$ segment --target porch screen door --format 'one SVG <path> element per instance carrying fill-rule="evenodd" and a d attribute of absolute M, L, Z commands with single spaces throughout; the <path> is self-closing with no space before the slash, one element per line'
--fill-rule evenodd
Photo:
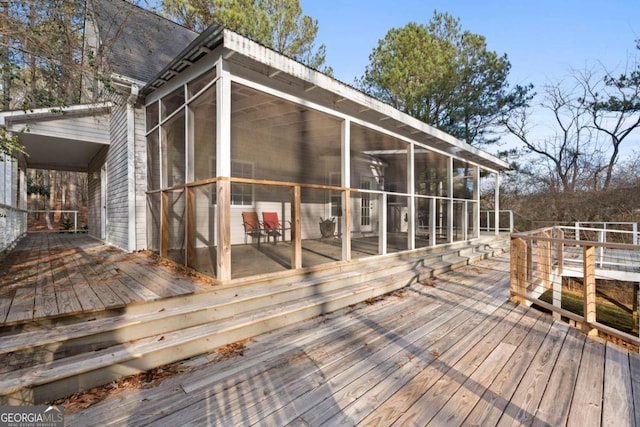
<path fill-rule="evenodd" d="M 361 197 L 360 214 L 360 228 L 362 232 L 372 232 L 373 215 L 374 203 L 371 193 L 366 193 L 362 192 L 364 193 L 360 193 Z M 372 179 L 367 177 L 361 177 L 360 189 L 367 190 L 372 190 Z"/>

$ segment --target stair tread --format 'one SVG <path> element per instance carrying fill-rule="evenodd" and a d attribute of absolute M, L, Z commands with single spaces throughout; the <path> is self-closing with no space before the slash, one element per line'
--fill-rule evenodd
<path fill-rule="evenodd" d="M 347 295 L 365 292 L 376 287 L 371 282 L 365 282 L 322 294 L 307 297 L 291 302 L 282 303 L 272 306 L 267 309 L 260 309 L 212 322 L 137 340 L 132 342 L 119 344 L 103 349 L 79 354 L 52 361 L 40 366 L 32 366 L 0 374 L 0 394 L 8 394 L 30 386 L 42 384 L 130 360 L 139 358 L 146 354 L 168 347 L 170 343 L 176 346 L 209 335 L 239 328 L 249 324 L 253 324 L 300 310 L 308 306 L 320 304 Z M 372 281 L 382 282 L 377 286 L 384 287 L 386 283 L 377 278 Z M 410 276 L 411 272 L 407 272 L 406 276 Z"/>
<path fill-rule="evenodd" d="M 335 274 L 329 278 L 314 278 L 293 283 L 280 285 L 269 288 L 255 287 L 251 289 L 240 290 L 234 289 L 214 290 L 207 292 L 211 295 L 218 295 L 223 291 L 237 292 L 231 296 L 223 296 L 215 301 L 206 301 L 194 302 L 167 310 L 163 309 L 147 313 L 125 314 L 89 321 L 57 326 L 52 328 L 4 336 L 0 346 L 0 354 L 16 351 L 26 347 L 30 347 L 65 341 L 111 330 L 117 330 L 158 319 L 191 313 L 201 310 L 210 309 L 262 297 L 275 295 L 286 292 L 326 283 L 360 277 L 364 274 L 361 270 Z M 372 271 L 388 269 L 380 267 Z"/>
<path fill-rule="evenodd" d="M 403 259 L 401 264 L 394 262 L 362 262 L 359 269 L 345 271 L 329 276 L 303 278 L 297 282 L 278 284 L 263 283 L 249 284 L 243 284 L 239 288 L 231 286 L 198 293 L 201 297 L 205 293 L 211 295 L 220 295 L 216 301 L 205 301 L 193 302 L 166 310 L 164 308 L 150 312 L 132 314 L 128 313 L 95 320 L 56 326 L 52 328 L 6 335 L 0 343 L 0 354 L 17 351 L 22 349 L 75 339 L 106 331 L 122 329 L 149 321 L 191 313 L 207 309 L 212 309 L 230 304 L 235 304 L 252 299 L 278 294 L 316 285 L 359 277 L 366 273 L 381 271 L 391 274 L 389 265 L 402 271 L 402 265 L 416 262 L 429 263 L 423 267 L 432 270 L 449 266 L 453 263 L 465 261 L 469 257 L 461 257 L 455 254 L 472 248 L 465 247 L 424 254 L 417 254 Z M 168 303 L 181 297 L 162 300 Z M 446 256 L 446 261 L 434 260 Z M 367 268 L 366 272 L 361 269 Z M 234 294 L 224 296 L 228 293 Z"/>

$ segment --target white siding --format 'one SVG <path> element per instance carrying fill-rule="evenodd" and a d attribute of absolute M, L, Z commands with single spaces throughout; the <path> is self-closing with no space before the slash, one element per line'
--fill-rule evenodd
<path fill-rule="evenodd" d="M 107 156 L 108 147 L 104 146 L 99 152 L 91 161 L 88 168 L 88 218 L 89 234 L 97 239 L 101 238 L 101 222 L 102 210 L 100 206 L 101 186 L 100 172 L 102 167 L 105 163 Z"/>
<path fill-rule="evenodd" d="M 30 120 L 28 124 L 29 132 L 35 135 L 39 135 L 91 142 L 108 144 L 110 132 L 108 115 L 92 115 L 81 117 L 66 117 L 58 115 L 52 115 L 47 117 Z M 26 125 L 17 124 L 11 128 L 15 130 L 26 127 Z"/>
<path fill-rule="evenodd" d="M 129 203 L 127 135 L 127 111 L 126 102 L 122 99 L 116 101 L 112 109 L 111 124 L 110 128 L 111 142 L 106 158 L 108 183 L 107 188 L 107 239 L 110 244 L 129 251 Z"/>

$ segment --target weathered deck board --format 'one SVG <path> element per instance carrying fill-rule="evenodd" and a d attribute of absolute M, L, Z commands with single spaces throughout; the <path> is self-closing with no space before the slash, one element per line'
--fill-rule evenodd
<path fill-rule="evenodd" d="M 536 409 L 541 401 L 545 389 L 552 372 L 553 367 L 563 344 L 568 328 L 567 326 L 558 323 L 554 323 L 542 344 L 538 352 L 520 382 L 516 390 L 497 425 L 501 426 L 512 425 L 528 425 L 533 423 Z"/>
<path fill-rule="evenodd" d="M 57 234 L 31 234 L 26 237 L 4 258 L 0 260 L 0 327 L 36 320 L 121 308 L 132 303 L 140 303 L 199 291 L 207 289 L 210 285 L 181 274 L 143 254 L 127 254 L 85 235 Z"/>
<path fill-rule="evenodd" d="M 509 259 L 507 255 L 443 275 L 435 281 L 435 286 L 416 284 L 397 296 L 351 308 L 255 338 L 246 344 L 244 355 L 212 363 L 213 355 L 202 356 L 188 363 L 194 370 L 168 379 L 157 387 L 127 392 L 66 418 L 69 425 L 253 425 L 335 425 L 341 423 L 352 425 L 399 425 L 413 419 L 416 423 L 478 425 L 550 423 L 584 426 L 606 424 L 613 418 L 616 426 L 635 425 L 640 409 L 632 394 L 640 384 L 640 357 L 614 345 L 595 341 L 539 312 L 508 302 Z M 53 286 L 58 312 L 67 312 L 67 305 L 79 304 L 82 299 L 69 293 L 93 292 L 93 298 L 101 302 L 100 291 L 80 272 L 89 267 L 88 276 L 99 281 L 124 302 L 158 299 L 152 287 L 169 282 L 175 273 L 177 286 L 171 292 L 200 289 L 205 287 L 140 254 L 124 254 L 85 237 L 77 249 L 65 235 L 54 239 L 38 236 L 26 247 L 42 256 L 51 255 L 49 278 L 41 277 L 37 262 L 23 253 L 21 263 L 26 269 L 0 269 L 0 317 L 35 312 L 38 288 Z M 150 274 L 153 284 L 147 286 L 145 271 L 162 269 L 162 274 Z"/>
<path fill-rule="evenodd" d="M 603 403 L 602 414 L 602 426 L 635 425 L 635 414 L 628 352 L 613 344 L 607 343 L 605 355 L 604 396 L 607 396 Z"/>
<path fill-rule="evenodd" d="M 108 420 L 117 413 L 111 425 L 340 425 L 405 425 L 406 420 L 424 425 L 474 425 L 554 423 L 582 426 L 580 415 L 597 422 L 583 425 L 598 425 L 606 419 L 603 409 L 609 396 L 593 385 L 599 380 L 617 382 L 625 365 L 629 387 L 637 386 L 636 375 L 640 371 L 639 358 L 618 347 L 609 353 L 605 370 L 605 345 L 552 320 L 548 315 L 508 302 L 504 290 L 508 264 L 498 259 L 442 276 L 433 287 L 416 284 L 399 296 L 349 310 L 344 310 L 260 337 L 246 344 L 245 354 L 216 363 L 205 363 L 194 370 L 169 379 L 153 389 L 134 391 L 116 399 L 110 399 L 68 418 L 70 423 L 79 420 Z M 633 418 L 636 410 L 631 391 L 623 388 L 621 392 L 629 410 L 624 412 Z M 618 419 L 616 426 L 633 425 L 633 419 Z"/>
<path fill-rule="evenodd" d="M 605 343 L 594 339 L 590 339 L 585 341 L 582 357 L 573 399 L 568 418 L 568 425 L 587 427 L 600 425 L 602 408 L 602 397 L 604 377 L 604 363 Z"/>
<path fill-rule="evenodd" d="M 584 346 L 585 340 L 581 332 L 574 329 L 569 329 L 563 345 L 548 382 L 539 406 L 535 414 L 534 426 L 564 425 L 566 423 L 570 407 L 562 403 L 562 397 L 571 394 L 574 390 Z"/>
<path fill-rule="evenodd" d="M 631 379 L 633 390 L 633 395 L 635 399 L 634 414 L 636 426 L 640 426 L 640 405 L 638 401 L 640 397 L 640 355 L 633 353 L 629 353 L 630 361 L 630 367 Z"/>

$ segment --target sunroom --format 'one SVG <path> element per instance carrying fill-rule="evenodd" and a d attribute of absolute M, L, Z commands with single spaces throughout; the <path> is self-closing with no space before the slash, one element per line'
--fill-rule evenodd
<path fill-rule="evenodd" d="M 485 180 L 496 189 L 500 170 L 508 166 L 503 161 L 464 143 L 350 87 L 230 31 L 211 26 L 142 90 L 146 107 L 147 187 L 147 247 L 163 256 L 224 281 L 428 248 L 478 238 L 481 232 L 480 187 Z M 498 230 L 498 190 L 491 196 L 493 230 Z"/>

